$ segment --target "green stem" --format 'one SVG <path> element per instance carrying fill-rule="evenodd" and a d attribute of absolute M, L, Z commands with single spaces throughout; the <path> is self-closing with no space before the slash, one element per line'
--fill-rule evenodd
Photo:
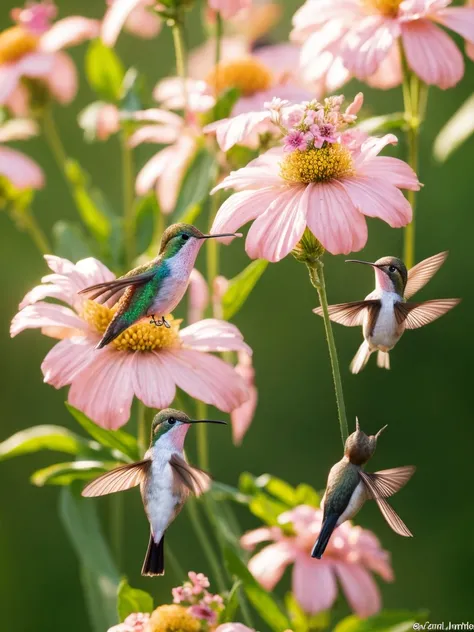
<path fill-rule="evenodd" d="M 125 247 L 127 267 L 131 267 L 135 254 L 135 233 L 134 200 L 134 168 L 132 151 L 128 145 L 128 136 L 122 131 L 121 142 L 122 166 L 123 198 L 123 209 L 125 236 Z"/>
<path fill-rule="evenodd" d="M 222 52 L 222 46 L 223 26 L 223 22 L 222 17 L 219 11 L 216 16 L 216 37 L 215 60 L 215 64 L 217 68 L 221 60 Z"/>
<path fill-rule="evenodd" d="M 170 547 L 168 542 L 166 546 L 167 547 L 166 554 L 167 559 L 169 563 L 176 578 L 177 582 L 181 583 L 187 578 L 187 574 L 185 572 L 178 559 Z"/>
<path fill-rule="evenodd" d="M 208 443 L 207 424 L 197 424 L 197 446 L 198 464 L 201 469 L 208 470 L 209 468 L 209 456 Z M 207 419 L 207 405 L 200 400 L 196 400 L 197 419 Z"/>
<path fill-rule="evenodd" d="M 52 249 L 46 236 L 41 228 L 31 210 L 28 208 L 22 210 L 21 217 L 21 223 L 24 229 L 30 236 L 41 254 L 47 254 L 52 252 Z"/>
<path fill-rule="evenodd" d="M 69 186 L 69 182 L 66 176 L 66 163 L 68 158 L 52 115 L 51 109 L 47 109 L 44 113 L 43 118 L 43 129 L 44 135 L 54 157 L 59 168 L 65 177 Z"/>
<path fill-rule="evenodd" d="M 336 346 L 328 309 L 328 303 L 325 285 L 324 272 L 323 273 L 324 265 L 319 258 L 317 261 L 311 264 L 307 264 L 311 281 L 313 285 L 317 290 L 322 311 L 331 365 L 334 384 L 340 429 L 343 446 L 348 436 L 348 428 L 341 376 Z"/>
<path fill-rule="evenodd" d="M 207 279 L 211 296 L 212 296 L 213 292 L 214 279 L 218 276 L 219 270 L 219 244 L 217 239 L 208 239 L 206 246 L 207 248 L 206 253 Z M 211 207 L 209 221 L 209 229 L 210 229 L 219 208 L 220 200 L 220 190 L 211 198 Z"/>
<path fill-rule="evenodd" d="M 146 420 L 146 407 L 142 402 L 138 401 L 137 420 L 137 440 L 139 448 L 141 454 L 144 454 L 146 451 L 148 443 L 148 430 Z"/>
<path fill-rule="evenodd" d="M 186 82 L 187 78 L 187 57 L 185 40 L 184 35 L 184 21 L 183 16 L 177 9 L 177 14 L 171 26 L 175 52 L 177 73 L 179 77 L 181 77 L 183 84 L 183 94 L 185 105 L 185 113 L 187 110 L 187 104 L 188 98 Z"/>

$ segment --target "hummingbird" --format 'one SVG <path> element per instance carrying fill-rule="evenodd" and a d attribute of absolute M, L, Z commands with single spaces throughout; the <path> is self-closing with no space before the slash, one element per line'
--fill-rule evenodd
<path fill-rule="evenodd" d="M 343 458 L 330 469 L 325 493 L 321 502 L 321 507 L 323 511 L 323 521 L 320 533 L 312 551 L 312 557 L 320 559 L 326 548 L 333 531 L 345 521 L 353 518 L 361 508 L 367 499 L 375 499 L 386 521 L 393 530 L 401 536 L 412 537 L 411 533 L 398 515 L 387 502 L 386 498 L 393 495 L 409 481 L 416 469 L 413 465 L 384 470 L 369 474 L 361 468 L 371 457 L 375 451 L 378 438 L 387 426 L 383 427 L 375 436 L 367 436 L 360 428 L 358 420 L 356 418 L 356 430 L 346 439 Z"/>
<path fill-rule="evenodd" d="M 81 290 L 79 294 L 91 294 L 90 300 L 100 299 L 104 303 L 115 297 L 113 304 L 118 304 L 116 311 L 96 349 L 101 349 L 111 342 L 125 330 L 141 319 L 149 316 L 153 325 L 170 327 L 164 316 L 174 310 L 183 297 L 189 283 L 189 278 L 200 249 L 206 239 L 226 237 L 241 237 L 241 234 L 204 234 L 192 225 L 181 223 L 169 226 L 163 233 L 158 256 L 151 261 L 135 268 L 126 274 L 112 281 L 100 283 Z M 155 315 L 161 316 L 156 320 Z"/>
<path fill-rule="evenodd" d="M 183 412 L 169 408 L 158 413 L 152 421 L 150 446 L 141 461 L 120 466 L 102 475 L 87 485 L 82 492 L 83 497 L 96 497 L 126 490 L 139 485 L 146 515 L 150 524 L 150 539 L 142 570 L 143 576 L 156 576 L 164 574 L 164 537 L 167 529 L 180 512 L 190 493 L 199 496 L 209 489 L 211 482 L 211 476 L 204 471 L 187 463 L 183 454 L 185 438 L 191 424 L 200 423 L 226 424 L 226 421 L 202 420 L 192 420 Z"/>
<path fill-rule="evenodd" d="M 439 299 L 420 302 L 407 302 L 410 298 L 428 282 L 439 269 L 447 258 L 448 252 L 442 252 L 419 263 L 408 271 L 402 260 L 391 256 L 383 257 L 374 262 L 355 260 L 347 260 L 346 262 L 368 265 L 374 268 L 377 287 L 364 300 L 328 306 L 330 320 L 346 326 L 362 326 L 364 339 L 350 365 L 351 372 L 356 375 L 363 369 L 372 353 L 378 350 L 377 365 L 381 368 L 390 369 L 389 352 L 397 343 L 406 329 L 416 329 L 432 322 L 446 313 L 460 302 L 460 299 Z M 323 308 L 319 307 L 312 311 L 319 315 L 323 315 Z"/>

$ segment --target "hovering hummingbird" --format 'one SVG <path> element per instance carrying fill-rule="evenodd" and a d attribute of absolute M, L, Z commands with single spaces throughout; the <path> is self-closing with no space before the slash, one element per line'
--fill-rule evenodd
<path fill-rule="evenodd" d="M 346 440 L 343 458 L 330 469 L 326 490 L 321 503 L 323 510 L 323 521 L 321 530 L 312 552 L 312 557 L 320 559 L 326 548 L 333 531 L 344 522 L 354 517 L 362 507 L 366 500 L 375 499 L 385 519 L 389 525 L 397 534 L 408 537 L 412 537 L 411 533 L 400 518 L 385 499 L 393 495 L 408 482 L 415 470 L 415 466 L 407 466 L 385 470 L 370 474 L 365 472 L 362 467 L 371 457 L 375 451 L 378 437 L 387 426 L 383 427 L 375 436 L 367 436 L 360 428 L 358 420 L 356 418 L 356 430 Z"/>
<path fill-rule="evenodd" d="M 97 347 L 101 349 L 112 341 L 125 330 L 143 318 L 151 316 L 151 322 L 156 325 L 170 327 L 164 316 L 174 310 L 184 295 L 188 285 L 191 272 L 200 249 L 205 239 L 225 237 L 241 237 L 241 234 L 221 234 L 205 235 L 192 225 L 182 223 L 169 226 L 163 234 L 158 256 L 151 261 L 132 270 L 126 274 L 112 281 L 100 283 L 81 290 L 78 294 L 87 294 L 94 292 L 90 297 L 91 301 L 100 297 L 103 303 L 116 296 L 117 309 Z M 159 320 L 155 320 L 155 315 L 160 316 Z"/>
<path fill-rule="evenodd" d="M 158 413 L 152 422 L 150 446 L 141 461 L 120 466 L 102 475 L 87 485 L 82 492 L 82 496 L 95 497 L 126 490 L 139 485 L 144 506 L 151 530 L 148 548 L 142 569 L 142 575 L 153 576 L 164 574 L 164 540 L 165 532 L 181 510 L 189 494 L 201 495 L 210 487 L 211 478 L 209 474 L 187 463 L 183 453 L 185 437 L 191 424 L 198 423 L 210 423 L 225 424 L 225 421 L 191 420 L 185 413 L 169 408 Z"/>
<path fill-rule="evenodd" d="M 397 343 L 406 329 L 416 329 L 432 322 L 446 313 L 461 301 L 458 299 L 439 299 L 422 302 L 406 302 L 410 298 L 428 282 L 446 260 L 448 253 L 442 252 L 423 261 L 408 270 L 401 260 L 390 256 L 378 259 L 375 263 L 350 259 L 346 262 L 365 264 L 371 266 L 375 269 L 376 287 L 364 300 L 333 305 L 329 306 L 329 314 L 332 321 L 347 326 L 363 326 L 364 341 L 359 348 L 350 366 L 351 372 L 355 374 L 361 371 L 374 351 L 378 350 L 377 365 L 382 368 L 390 369 L 389 352 Z M 312 310 L 319 315 L 323 314 L 322 307 Z"/>

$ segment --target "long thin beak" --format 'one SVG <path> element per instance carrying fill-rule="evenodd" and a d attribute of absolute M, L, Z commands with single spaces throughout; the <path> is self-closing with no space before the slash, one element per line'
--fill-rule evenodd
<path fill-rule="evenodd" d="M 227 423 L 226 421 L 218 420 L 189 420 L 190 421 L 184 423 L 188 423 L 190 424 L 203 423 L 207 423 L 220 424 L 227 425 Z"/>
<path fill-rule="evenodd" d="M 204 235 L 200 238 L 202 239 L 216 238 L 233 237 L 243 237 L 242 233 L 231 233 L 227 234 L 215 234 Z"/>
<path fill-rule="evenodd" d="M 359 260 L 347 260 L 344 262 L 349 263 L 355 263 L 368 265 L 374 267 L 378 267 L 378 265 L 372 262 L 365 261 Z"/>

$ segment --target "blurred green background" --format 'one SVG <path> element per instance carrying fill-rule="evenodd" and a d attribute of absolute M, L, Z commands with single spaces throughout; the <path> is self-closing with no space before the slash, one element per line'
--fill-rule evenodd
<path fill-rule="evenodd" d="M 398 537 L 387 527 L 375 506 L 366 506 L 357 523 L 375 531 L 385 548 L 392 552 L 396 583 L 381 586 L 385 608 L 430 609 L 430 621 L 467 621 L 472 613 L 472 570 L 474 561 L 472 448 L 474 437 L 472 418 L 472 362 L 474 343 L 469 328 L 474 307 L 472 241 L 474 225 L 472 190 L 474 138 L 464 145 L 445 165 L 436 164 L 430 153 L 437 131 L 471 93 L 474 68 L 470 63 L 462 83 L 451 91 L 430 90 L 427 123 L 422 131 L 420 179 L 426 184 L 419 197 L 417 228 L 417 260 L 449 248 L 451 257 L 420 297 L 463 297 L 463 303 L 443 319 L 416 332 L 408 332 L 392 355 L 392 371 L 377 370 L 373 360 L 361 375 L 352 376 L 347 367 L 361 340 L 360 330 L 335 327 L 351 426 L 357 414 L 365 431 L 372 433 L 389 423 L 370 466 L 375 470 L 413 463 L 419 467 L 413 480 L 392 502 L 416 537 L 408 540 Z M 342 456 L 323 322 L 310 311 L 318 302 L 304 267 L 291 258 L 270 267 L 235 321 L 253 349 L 260 400 L 256 416 L 241 449 L 232 445 L 229 431 L 210 432 L 212 473 L 217 480 L 235 485 L 240 471 L 271 472 L 293 484 L 304 481 L 323 489 L 329 467 Z M 90 630 L 81 590 L 76 559 L 57 516 L 58 488 L 37 489 L 28 482 L 29 473 L 59 459 L 44 453 L 1 463 L 0 582 L 2 630 L 64 632 Z M 27 236 L 18 232 L 8 216 L 0 216 L 3 306 L 0 315 L 0 362 L 2 397 L 1 440 L 33 424 L 60 424 L 77 429 L 64 407 L 65 393 L 43 384 L 40 364 L 52 342 L 37 332 L 27 332 L 11 341 L 8 326 L 21 298 L 48 270 Z M 68 152 L 89 170 L 117 209 L 121 209 L 120 165 L 115 138 L 104 144 L 86 145 L 76 122 L 77 113 L 94 98 L 82 76 L 79 96 L 69 108 L 55 107 L 55 116 Z M 141 579 L 140 570 L 149 532 L 137 493 L 126 494 L 125 535 L 122 570 L 133 585 L 152 591 L 157 603 L 168 602 L 175 581 L 171 573 L 159 580 Z M 45 143 L 40 139 L 21 146 L 41 163 L 47 173 L 48 185 L 37 197 L 34 211 L 47 233 L 58 219 L 77 219 L 70 195 Z M 170 35 L 166 30 L 154 41 L 141 41 L 124 33 L 117 48 L 123 60 L 145 72 L 151 87 L 159 77 L 173 72 L 174 60 Z M 372 290 L 372 271 L 345 265 L 343 257 L 326 257 L 329 301 L 357 300 Z M 181 515 L 167 537 L 186 569 L 209 572 L 185 512 Z M 387 254 L 400 255 L 402 233 L 369 219 L 369 242 L 360 257 L 372 260 Z M 402 109 L 399 90 L 385 93 L 365 90 L 369 110 L 379 114 Z M 73 14 L 101 17 L 104 4 L 89 0 L 59 1 L 60 17 Z M 248 263 L 240 243 L 223 252 L 223 274 L 233 276 Z M 284 0 L 284 19 L 274 33 L 276 39 L 286 37 L 291 16 L 300 2 Z M 196 45 L 203 37 L 196 14 L 188 29 L 189 44 Z M 15 5 L 13 0 L 2 1 L 0 28 L 9 26 L 8 10 Z M 257 519 L 243 512 L 238 515 L 246 529 L 258 526 Z M 73 49 L 71 54 L 81 69 L 84 47 Z M 352 94 L 359 88 L 353 83 L 346 91 Z"/>

